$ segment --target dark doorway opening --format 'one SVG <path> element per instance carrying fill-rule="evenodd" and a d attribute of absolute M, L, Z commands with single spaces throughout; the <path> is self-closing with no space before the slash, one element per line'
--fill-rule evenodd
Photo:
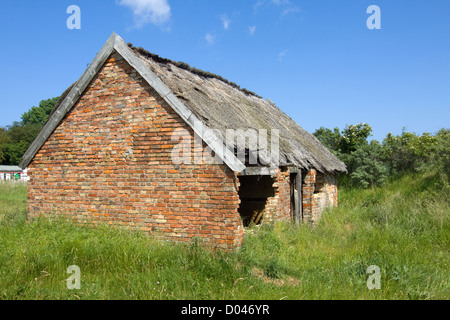
<path fill-rule="evenodd" d="M 261 223 L 263 219 L 264 211 L 268 198 L 274 197 L 275 191 L 273 186 L 274 182 L 273 178 L 269 176 L 240 176 L 239 179 L 240 182 L 239 195 L 241 202 L 239 212 L 245 227 L 252 225 L 256 225 Z"/>
<path fill-rule="evenodd" d="M 292 221 L 296 224 L 300 224 L 303 219 L 302 200 L 302 195 L 303 181 L 304 177 L 301 171 L 293 173 L 290 174 L 291 200 L 291 215 Z"/>

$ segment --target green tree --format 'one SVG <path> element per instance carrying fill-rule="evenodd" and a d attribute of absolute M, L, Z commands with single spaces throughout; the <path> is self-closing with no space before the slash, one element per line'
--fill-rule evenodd
<path fill-rule="evenodd" d="M 44 125 L 52 111 L 59 99 L 59 97 L 43 100 L 40 102 L 38 107 L 33 107 L 27 112 L 23 114 L 21 118 L 24 125 L 32 124 L 37 125 Z"/>
<path fill-rule="evenodd" d="M 390 169 L 391 175 L 400 175 L 407 172 L 414 172 L 423 171 L 430 167 L 431 156 L 436 148 L 437 143 L 437 137 L 432 135 L 429 133 L 425 133 L 421 136 L 414 133 L 408 132 L 404 128 L 401 135 L 395 136 L 389 133 L 383 141 L 384 150 L 387 163 Z"/>
<path fill-rule="evenodd" d="M 387 179 L 389 171 L 384 159 L 383 146 L 378 141 L 374 140 L 367 144 L 360 144 L 356 150 L 350 154 L 343 154 L 342 157 L 347 166 L 349 175 L 343 180 L 349 182 L 348 184 L 354 186 L 358 186 L 366 188 L 380 185 Z"/>
<path fill-rule="evenodd" d="M 2 164 L 5 159 L 5 152 L 4 150 L 6 146 L 10 141 L 11 140 L 6 129 L 1 127 L 0 128 L 0 164 L 1 162 Z"/>
<path fill-rule="evenodd" d="M 313 134 L 316 138 L 317 137 L 320 142 L 332 152 L 336 154 L 340 152 L 341 151 L 340 149 L 342 144 L 342 140 L 343 138 L 338 127 L 333 130 L 327 128 L 321 127 L 322 128 L 316 130 Z"/>
<path fill-rule="evenodd" d="M 29 145 L 23 141 L 21 141 L 17 143 L 10 143 L 6 145 L 4 149 L 5 153 L 5 158 L 3 162 L 4 165 L 18 165 L 21 161 L 23 155 L 26 151 L 28 149 Z"/>
<path fill-rule="evenodd" d="M 435 137 L 436 141 L 434 145 L 430 154 L 430 167 L 438 172 L 442 174 L 443 178 L 446 178 L 448 186 L 450 178 L 450 129 L 442 129 L 437 133 Z"/>
<path fill-rule="evenodd" d="M 339 179 L 341 184 L 353 185 L 364 187 L 379 185 L 386 179 L 388 170 L 383 161 L 383 148 L 376 140 L 369 144 L 368 139 L 371 136 L 372 130 L 371 126 L 365 123 L 361 123 L 356 125 L 347 125 L 345 129 L 340 132 L 337 127 L 333 130 L 322 127 L 314 132 L 315 136 L 332 152 L 342 161 L 346 164 L 348 171 L 348 175 L 340 175 Z"/>
<path fill-rule="evenodd" d="M 3 157 L 2 164 L 7 165 L 18 165 L 20 162 L 23 155 L 35 139 L 39 133 L 41 129 L 41 125 L 34 124 L 30 124 L 24 125 L 18 122 L 14 122 L 13 125 L 6 127 L 7 138 L 5 142 L 1 144 L 2 148 Z"/>
<path fill-rule="evenodd" d="M 383 141 L 384 151 L 386 155 L 387 162 L 389 166 L 391 174 L 396 174 L 411 171 L 413 170 L 415 160 L 414 151 L 411 147 L 411 142 L 417 138 L 415 134 L 403 131 L 402 135 L 398 136 L 395 136 L 390 132 Z"/>
<path fill-rule="evenodd" d="M 361 123 L 356 125 L 348 125 L 342 132 L 342 137 L 340 149 L 342 153 L 349 154 L 357 150 L 359 146 L 368 144 L 368 139 L 371 135 L 373 130 L 370 125 L 365 123 Z"/>
<path fill-rule="evenodd" d="M 27 143 L 27 144 L 31 144 L 35 139 L 39 133 L 41 129 L 42 125 L 32 124 L 23 124 L 18 122 L 14 122 L 13 125 L 7 127 L 11 143 L 17 143 L 21 141 L 23 141 Z"/>
<path fill-rule="evenodd" d="M 435 135 L 428 133 L 421 135 L 409 132 L 404 129 L 401 135 L 388 134 L 381 144 L 375 140 L 369 143 L 367 139 L 371 136 L 372 128 L 366 123 L 354 125 L 348 125 L 341 133 L 337 127 L 333 130 L 322 127 L 314 132 L 315 136 L 332 152 L 347 165 L 348 175 L 340 175 L 340 184 L 353 185 L 363 187 L 368 187 L 382 184 L 388 176 L 397 177 L 409 172 L 418 172 L 431 171 L 440 173 L 447 185 L 450 178 L 450 129 L 442 129 Z"/>
<path fill-rule="evenodd" d="M 21 116 L 22 122 L 14 122 L 12 125 L 5 128 L 1 128 L 0 133 L 0 163 L 4 165 L 15 165 L 19 164 L 23 155 L 37 136 L 45 123 L 59 99 L 58 97 L 40 101 L 39 107 L 33 107 Z"/>
<path fill-rule="evenodd" d="M 328 149 L 336 154 L 350 154 L 357 150 L 358 146 L 365 145 L 369 144 L 367 139 L 371 136 L 373 130 L 370 125 L 365 123 L 361 123 L 356 125 L 347 125 L 345 129 L 340 132 L 338 127 L 333 130 L 322 127 L 314 132 L 313 135 L 317 137 Z"/>

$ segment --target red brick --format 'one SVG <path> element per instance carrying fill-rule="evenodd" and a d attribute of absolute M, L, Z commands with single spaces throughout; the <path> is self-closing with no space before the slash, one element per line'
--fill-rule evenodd
<path fill-rule="evenodd" d="M 202 235 L 213 246 L 228 249 L 239 247 L 243 237 L 243 229 L 238 211 L 239 198 L 235 185 L 236 175 L 223 165 L 192 165 L 174 166 L 171 157 L 171 132 L 182 129 L 187 130 L 193 141 L 194 133 L 160 96 L 137 74 L 131 73 L 132 69 L 117 53 L 110 58 L 65 119 L 54 132 L 38 153 L 29 167 L 28 209 L 30 218 L 50 213 L 65 216 L 76 222 L 91 225 L 103 223 L 119 226 L 128 226 L 176 241 L 188 241 L 195 236 Z M 225 218 L 229 222 L 225 229 Z M 226 244 L 222 237 L 228 237 Z"/>

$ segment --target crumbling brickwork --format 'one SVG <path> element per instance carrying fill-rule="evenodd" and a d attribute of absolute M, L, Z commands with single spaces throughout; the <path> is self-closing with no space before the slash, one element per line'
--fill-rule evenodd
<path fill-rule="evenodd" d="M 274 196 L 268 199 L 265 210 L 264 217 L 264 223 L 267 223 L 277 221 L 287 220 L 291 219 L 290 182 L 290 175 L 288 170 L 278 170 L 275 177 L 273 186 L 274 188 Z"/>
<path fill-rule="evenodd" d="M 313 169 L 306 174 L 303 185 L 303 218 L 304 222 L 317 223 L 325 209 L 333 206 L 337 207 L 338 203 L 337 177 L 329 174 L 323 174 Z"/>
<path fill-rule="evenodd" d="M 145 231 L 162 238 L 186 242 L 198 236 L 215 247 L 232 249 L 240 246 L 243 236 L 243 229 L 238 211 L 239 203 L 237 175 L 226 166 L 209 164 L 175 165 L 172 160 L 171 153 L 176 142 L 172 141 L 172 133 L 176 130 L 185 130 L 193 141 L 193 132 L 178 115 L 120 55 L 113 53 L 71 111 L 43 146 L 29 166 L 28 209 L 30 218 L 50 214 L 61 215 L 80 223 L 95 225 L 102 223 L 125 226 Z"/>

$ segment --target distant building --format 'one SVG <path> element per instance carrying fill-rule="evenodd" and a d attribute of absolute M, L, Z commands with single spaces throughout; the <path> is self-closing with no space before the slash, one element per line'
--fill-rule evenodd
<path fill-rule="evenodd" d="M 29 179 L 28 175 L 27 174 L 27 169 L 24 169 L 24 170 L 17 166 L 0 166 L 0 182 L 3 181 L 28 181 Z"/>

